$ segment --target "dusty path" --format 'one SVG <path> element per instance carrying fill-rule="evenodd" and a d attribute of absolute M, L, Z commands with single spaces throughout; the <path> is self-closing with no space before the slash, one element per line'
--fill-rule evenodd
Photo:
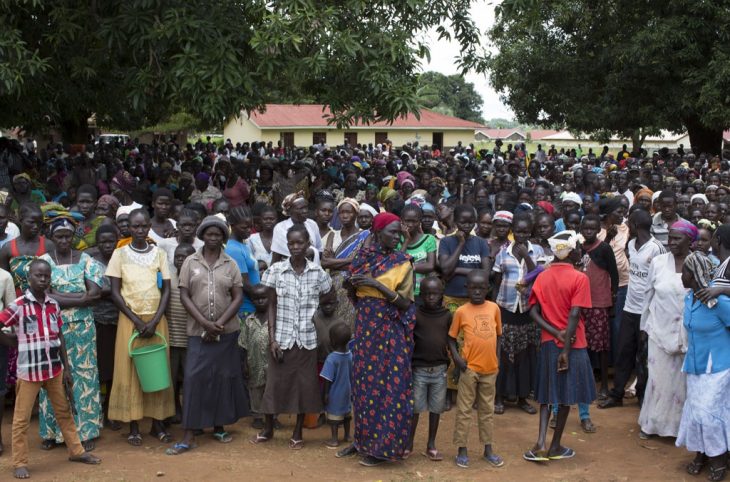
<path fill-rule="evenodd" d="M 254 446 L 247 441 L 255 434 L 248 418 L 229 428 L 235 440 L 226 446 L 206 435 L 198 437 L 199 449 L 176 457 L 165 456 L 165 446 L 145 435 L 143 447 L 135 448 L 127 445 L 124 433 L 105 430 L 94 453 L 104 460 L 101 466 L 89 467 L 67 462 L 64 447 L 48 452 L 41 451 L 36 420 L 31 426 L 30 436 L 32 480 L 83 481 L 122 481 L 163 480 L 187 481 L 220 480 L 383 480 L 387 481 L 498 480 L 544 481 L 705 480 L 706 473 L 696 479 L 687 475 L 683 467 L 693 457 L 685 451 L 674 447 L 673 439 L 638 440 L 638 408 L 633 400 L 624 407 L 602 411 L 592 407 L 592 416 L 599 433 L 587 435 L 580 430 L 576 409 L 571 412 L 563 444 L 576 449 L 577 455 L 574 459 L 552 462 L 541 465 L 525 462 L 520 455 L 533 444 L 536 436 L 538 419 L 509 406 L 504 415 L 495 417 L 495 447 L 506 462 L 504 467 L 495 470 L 479 459 L 481 450 L 475 425 L 470 436 L 471 468 L 464 470 L 454 466 L 455 447 L 450 443 L 453 430 L 453 411 L 443 417 L 437 442 L 446 457 L 443 462 L 430 462 L 419 454 L 425 444 L 426 426 L 420 426 L 415 452 L 406 462 L 368 469 L 357 464 L 357 458 L 339 459 L 321 443 L 329 436 L 329 429 L 305 430 L 305 448 L 297 453 L 287 448 L 293 418 L 281 417 L 286 429 L 277 432 L 275 440 L 265 445 Z M 7 413 L 3 429 L 6 452 L 0 459 L 0 481 L 12 480 L 10 457 L 10 417 Z M 181 436 L 180 426 L 173 426 L 173 435 Z M 149 420 L 142 424 L 145 433 L 149 428 Z"/>

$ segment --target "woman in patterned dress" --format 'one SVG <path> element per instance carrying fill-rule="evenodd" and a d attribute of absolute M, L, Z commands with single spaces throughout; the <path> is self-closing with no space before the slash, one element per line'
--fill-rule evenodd
<path fill-rule="evenodd" d="M 388 461 L 402 460 L 408 443 L 413 409 L 411 374 L 411 361 L 413 346 L 413 329 L 415 322 L 415 305 L 413 301 L 413 269 L 410 256 L 395 249 L 400 240 L 401 222 L 395 214 L 381 213 L 374 218 L 373 229 L 377 236 L 377 242 L 359 251 L 352 262 L 349 281 L 356 308 L 355 332 L 352 343 L 353 364 L 352 392 L 354 420 L 354 445 L 339 452 L 338 456 L 361 454 L 363 458 L 360 463 L 366 466 L 376 466 Z"/>
<path fill-rule="evenodd" d="M 96 329 L 91 305 L 100 295 L 103 278 L 101 266 L 88 254 L 72 249 L 75 227 L 66 217 L 53 220 L 49 232 L 54 242 L 55 249 L 41 256 L 52 267 L 51 290 L 50 296 L 60 304 L 63 318 L 62 333 L 66 346 L 69 366 L 73 379 L 74 402 L 76 406 L 74 417 L 81 442 L 87 452 L 95 448 L 94 439 L 99 438 L 102 422 L 99 383 L 96 352 Z M 42 448 L 49 449 L 64 441 L 46 392 L 42 389 L 40 393 L 39 431 L 43 440 Z"/>

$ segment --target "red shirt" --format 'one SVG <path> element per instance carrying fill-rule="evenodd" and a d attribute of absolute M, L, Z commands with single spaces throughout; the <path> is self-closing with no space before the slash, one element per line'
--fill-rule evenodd
<path fill-rule="evenodd" d="M 558 330 L 567 329 L 570 310 L 574 307 L 587 308 L 592 307 L 589 279 L 585 274 L 575 269 L 571 264 L 563 263 L 555 263 L 539 275 L 533 285 L 529 300 L 529 306 L 540 304 L 543 318 Z M 576 340 L 572 348 L 587 348 L 584 323 L 581 317 L 578 324 L 575 335 Z M 546 330 L 541 331 L 541 342 L 553 341 L 560 347 L 564 346 Z"/>

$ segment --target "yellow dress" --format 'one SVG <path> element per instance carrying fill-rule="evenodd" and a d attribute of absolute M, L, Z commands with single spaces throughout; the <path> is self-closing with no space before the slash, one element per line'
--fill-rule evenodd
<path fill-rule="evenodd" d="M 142 392 L 133 362 L 128 353 L 128 342 L 135 330 L 133 322 L 120 311 L 115 346 L 114 376 L 109 405 L 109 419 L 124 422 L 138 421 L 145 417 L 163 420 L 175 414 L 173 387 L 158 392 L 146 393 Z M 127 305 L 142 321 L 147 322 L 153 318 L 160 303 L 161 293 L 157 281 L 159 272 L 163 280 L 171 280 L 166 254 L 154 245 L 149 253 L 140 254 L 133 251 L 129 245 L 114 251 L 106 270 L 107 276 L 121 279 L 121 294 Z M 147 339 L 136 338 L 134 347 L 160 343 L 158 336 Z M 168 326 L 164 315 L 157 326 L 157 331 L 168 340 Z"/>

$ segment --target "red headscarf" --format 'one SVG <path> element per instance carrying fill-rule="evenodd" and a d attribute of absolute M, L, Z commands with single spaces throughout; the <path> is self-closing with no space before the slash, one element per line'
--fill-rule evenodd
<path fill-rule="evenodd" d="M 384 212 L 379 214 L 375 216 L 373 220 L 372 227 L 373 231 L 377 232 L 382 231 L 385 227 L 394 222 L 400 222 L 400 218 L 396 215 L 388 212 Z"/>
<path fill-rule="evenodd" d="M 546 201 L 540 201 L 535 204 L 540 207 L 547 213 L 551 215 L 553 215 L 555 210 L 553 205 L 550 203 Z"/>

